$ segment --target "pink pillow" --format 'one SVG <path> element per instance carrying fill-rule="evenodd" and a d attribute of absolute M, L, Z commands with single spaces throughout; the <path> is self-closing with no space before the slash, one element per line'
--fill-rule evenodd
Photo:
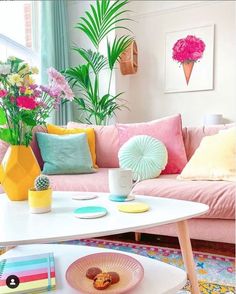
<path fill-rule="evenodd" d="M 83 128 L 90 127 L 94 128 L 95 132 L 95 136 L 96 160 L 97 165 L 101 168 L 115 168 L 119 167 L 118 153 L 119 149 L 119 140 L 118 131 L 115 125 L 104 126 L 90 125 L 73 122 L 70 122 L 67 124 L 67 128 Z"/>
<path fill-rule="evenodd" d="M 175 174 L 180 173 L 186 164 L 187 160 L 183 139 L 182 132 L 182 123 L 181 116 L 179 113 L 178 115 L 167 117 L 160 119 L 148 122 L 143 123 L 123 124 L 116 124 L 119 133 L 120 147 L 127 141 L 132 137 L 138 135 L 148 135 L 153 137 L 163 142 L 167 148 L 168 154 L 168 162 L 162 174 Z"/>

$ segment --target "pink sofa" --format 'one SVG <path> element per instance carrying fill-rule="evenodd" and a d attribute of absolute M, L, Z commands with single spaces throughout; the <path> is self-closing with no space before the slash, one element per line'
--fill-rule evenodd
<path fill-rule="evenodd" d="M 146 180 L 139 183 L 134 187 L 133 192 L 135 194 L 156 196 L 180 199 L 201 202 L 209 205 L 210 209 L 208 213 L 201 217 L 189 221 L 190 231 L 190 238 L 195 239 L 230 243 L 234 243 L 235 237 L 235 194 L 236 190 L 235 183 L 223 181 L 184 181 L 176 180 L 177 174 L 164 174 L 157 178 Z M 113 168 L 118 167 L 118 159 L 117 155 L 119 148 L 119 133 L 116 126 L 108 126 L 104 127 L 95 127 L 97 163 L 100 167 L 98 172 L 92 174 L 70 175 L 58 175 L 50 176 L 53 190 L 70 191 L 93 191 L 108 192 L 108 168 Z M 227 128 L 227 125 L 204 127 L 191 127 L 182 129 L 182 134 L 187 160 L 189 160 L 197 147 L 198 147 L 202 138 L 207 135 L 211 135 L 216 133 L 221 129 Z M 164 225 L 166 226 L 155 227 L 151 229 L 147 229 L 142 232 L 173 236 L 176 236 L 176 230 L 175 225 Z M 37 159 L 41 162 L 40 154 L 38 152 L 36 141 L 32 143 Z M 0 150 L 0 161 L 5 151 L 6 147 L 3 143 Z M 69 127 L 79 126 L 77 124 L 69 123 Z"/>

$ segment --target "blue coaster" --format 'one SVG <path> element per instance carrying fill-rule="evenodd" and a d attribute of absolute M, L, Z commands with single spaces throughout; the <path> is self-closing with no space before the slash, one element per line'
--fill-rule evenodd
<path fill-rule="evenodd" d="M 74 213 L 75 217 L 82 218 L 98 218 L 103 216 L 107 214 L 107 209 L 103 207 L 95 206 L 87 206 L 85 207 L 81 207 L 74 210 Z"/>
<path fill-rule="evenodd" d="M 109 200 L 116 202 L 124 202 L 131 201 L 135 199 L 135 196 L 131 195 L 126 196 L 128 197 L 116 195 L 110 194 L 109 196 Z"/>

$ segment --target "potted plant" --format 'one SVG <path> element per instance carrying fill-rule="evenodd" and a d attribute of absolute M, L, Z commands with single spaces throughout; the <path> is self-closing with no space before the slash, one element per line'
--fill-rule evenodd
<path fill-rule="evenodd" d="M 34 184 L 34 188 L 30 189 L 29 188 L 28 197 L 29 205 L 31 213 L 45 213 L 51 211 L 52 195 L 52 190 L 50 187 L 50 182 L 48 177 L 44 175 L 40 175 L 35 179 Z"/>
<path fill-rule="evenodd" d="M 9 57 L 6 62 L 0 62 L 0 139 L 6 142 L 10 145 L 0 167 L 0 181 L 6 193 L 11 200 L 27 200 L 28 190 L 33 184 L 35 177 L 39 175 L 41 171 L 36 159 L 30 147 L 33 129 L 37 125 L 43 125 L 53 109 L 57 109 L 61 101 L 72 100 L 74 95 L 63 75 L 58 72 L 53 68 L 48 69 L 49 85 L 45 86 L 36 84 L 33 75 L 38 73 L 37 68 L 31 66 L 27 63 L 20 59 L 15 57 Z"/>
<path fill-rule="evenodd" d="M 129 10 L 124 9 L 129 0 L 118 0 L 114 1 L 106 0 L 97 0 L 95 4 L 90 5 L 90 10 L 85 12 L 85 16 L 80 18 L 80 22 L 76 24 L 76 28 L 83 32 L 89 39 L 93 48 L 88 50 L 83 48 L 76 47 L 72 48 L 81 56 L 85 63 L 76 67 L 72 67 L 67 69 L 63 72 L 70 83 L 72 88 L 76 90 L 78 95 L 74 99 L 74 101 L 82 112 L 83 116 L 82 122 L 90 124 L 104 125 L 107 124 L 109 119 L 114 115 L 116 110 L 119 110 L 125 107 L 124 101 L 120 97 L 122 93 L 114 95 L 111 92 L 111 83 L 114 70 L 116 65 L 119 60 L 122 53 L 126 50 L 133 40 L 132 36 L 126 35 L 116 36 L 112 41 L 108 39 L 108 35 L 112 30 L 127 29 L 120 23 L 129 19 L 122 15 Z M 100 44 L 106 38 L 106 56 L 102 55 L 99 50 Z M 100 75 L 103 70 L 108 70 L 110 77 L 106 80 Z M 107 89 L 103 94 L 101 90 L 101 83 L 103 88 Z"/>

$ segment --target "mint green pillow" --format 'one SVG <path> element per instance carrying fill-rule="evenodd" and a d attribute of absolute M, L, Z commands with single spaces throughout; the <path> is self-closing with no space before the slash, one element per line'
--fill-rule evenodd
<path fill-rule="evenodd" d="M 44 164 L 42 173 L 47 174 L 70 174 L 91 173 L 95 171 L 92 167 L 93 165 L 87 138 L 87 135 L 84 133 L 79 134 L 61 135 L 57 135 L 44 133 L 36 133 L 37 140 L 41 154 Z"/>
<path fill-rule="evenodd" d="M 161 172 L 165 167 L 167 163 L 168 159 L 168 155 L 167 150 L 164 144 L 160 141 L 150 136 L 144 135 L 139 135 L 131 138 L 125 143 L 123 144 L 118 153 L 119 163 L 121 168 L 125 168 L 132 169 L 134 175 L 133 178 L 135 180 L 142 180 L 154 178 L 159 176 Z"/>

